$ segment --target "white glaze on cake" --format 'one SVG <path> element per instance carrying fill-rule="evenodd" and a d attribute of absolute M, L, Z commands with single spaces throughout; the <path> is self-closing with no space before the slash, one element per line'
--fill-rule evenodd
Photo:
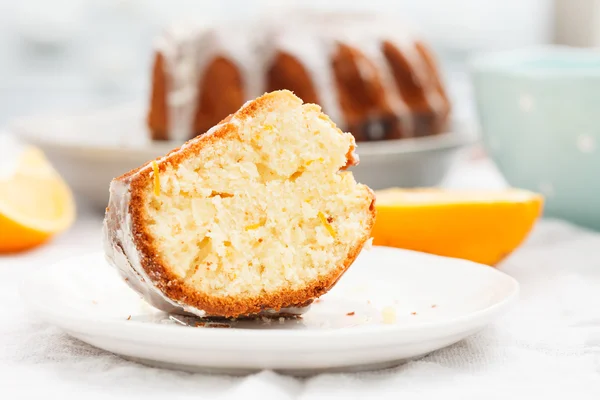
<path fill-rule="evenodd" d="M 127 284 L 152 306 L 169 313 L 189 313 L 201 317 L 206 316 L 204 311 L 173 301 L 163 294 L 155 285 L 142 266 L 139 252 L 135 245 L 132 230 L 131 216 L 128 209 L 130 200 L 130 188 L 128 184 L 120 181 L 112 181 L 110 187 L 110 201 L 109 208 L 114 209 L 115 215 L 118 220 L 116 229 L 109 229 L 106 218 L 103 227 L 103 231 L 105 254 L 107 261 L 116 268 Z"/>
<path fill-rule="evenodd" d="M 365 80 L 379 80 L 384 88 L 387 101 L 406 132 L 413 132 L 414 123 L 411 111 L 398 89 L 394 76 L 382 49 L 382 43 L 388 41 L 397 47 L 412 67 L 414 81 L 422 88 L 428 104 L 434 113 L 444 113 L 445 102 L 416 48 L 417 39 L 408 29 L 400 27 L 398 21 L 370 15 L 345 15 L 299 13 L 280 15 L 249 23 L 238 22 L 203 28 L 176 26 L 168 30 L 157 42 L 156 50 L 166 60 L 167 92 L 169 134 L 172 139 L 183 141 L 193 136 L 193 118 L 198 106 L 198 97 L 206 67 L 219 55 L 236 64 L 241 74 L 247 100 L 253 98 L 266 91 L 265 76 L 274 56 L 279 52 L 288 53 L 299 60 L 311 77 L 320 105 L 337 125 L 343 128 L 347 125 L 340 105 L 331 62 L 333 53 L 339 44 L 346 44 L 358 50 L 372 62 L 376 70 L 374 76 L 369 68 L 359 68 Z"/>

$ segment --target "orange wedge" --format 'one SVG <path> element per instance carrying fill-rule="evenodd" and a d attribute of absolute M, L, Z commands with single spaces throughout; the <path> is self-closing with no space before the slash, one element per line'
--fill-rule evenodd
<path fill-rule="evenodd" d="M 28 249 L 45 242 L 54 235 L 67 229 L 73 222 L 75 215 L 75 208 L 72 193 L 68 187 L 46 159 L 42 152 L 36 148 L 26 147 L 17 157 L 13 166 L 6 171 L 0 171 L 0 253 L 14 252 Z"/>
<path fill-rule="evenodd" d="M 542 212 L 543 198 L 539 194 L 517 189 L 511 189 L 496 191 L 477 191 L 422 189 L 408 190 L 393 188 L 376 192 L 377 219 L 373 230 L 374 244 L 415 250 L 439 255 L 466 259 L 489 265 L 496 265 L 521 244 Z"/>

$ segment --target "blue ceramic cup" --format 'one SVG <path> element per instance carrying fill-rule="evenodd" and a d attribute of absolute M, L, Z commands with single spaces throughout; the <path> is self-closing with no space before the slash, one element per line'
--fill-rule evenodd
<path fill-rule="evenodd" d="M 470 66 L 483 140 L 489 153 L 510 185 L 542 193 L 546 198 L 545 215 L 564 219 L 600 231 L 600 51 L 552 46 L 525 50 L 511 51 L 478 56 L 471 60 Z"/>

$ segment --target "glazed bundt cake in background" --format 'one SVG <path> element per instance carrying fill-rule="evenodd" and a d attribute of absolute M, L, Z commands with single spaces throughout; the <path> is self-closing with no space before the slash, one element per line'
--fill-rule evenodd
<path fill-rule="evenodd" d="M 246 101 L 268 91 L 283 89 L 291 90 L 305 101 L 318 104 L 342 130 L 351 132 L 358 141 L 406 138 L 436 134 L 445 131 L 449 121 L 450 105 L 433 54 L 424 42 L 413 36 L 396 21 L 368 15 L 301 14 L 278 19 L 272 18 L 250 23 L 233 23 L 201 28 L 175 26 L 158 38 L 152 78 L 152 90 L 148 123 L 154 139 L 184 141 L 204 132 L 241 106 Z"/>
<path fill-rule="evenodd" d="M 187 142 L 179 149 L 113 180 L 110 186 L 110 200 L 104 223 L 106 254 L 109 262 L 118 268 L 128 284 L 153 305 L 168 312 L 186 312 L 201 316 L 239 317 L 305 305 L 329 290 L 353 262 L 370 236 L 375 217 L 374 194 L 367 186 L 357 183 L 346 168 L 356 163 L 354 137 L 338 129 L 317 105 L 305 104 L 289 91 L 277 91 L 248 102 L 238 111 L 202 135 Z"/>

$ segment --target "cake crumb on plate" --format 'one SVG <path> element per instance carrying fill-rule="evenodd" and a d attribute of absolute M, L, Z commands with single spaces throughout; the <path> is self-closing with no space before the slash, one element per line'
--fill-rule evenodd
<path fill-rule="evenodd" d="M 382 313 L 383 321 L 386 324 L 392 324 L 396 322 L 396 309 L 390 306 L 387 306 L 382 309 Z"/>

